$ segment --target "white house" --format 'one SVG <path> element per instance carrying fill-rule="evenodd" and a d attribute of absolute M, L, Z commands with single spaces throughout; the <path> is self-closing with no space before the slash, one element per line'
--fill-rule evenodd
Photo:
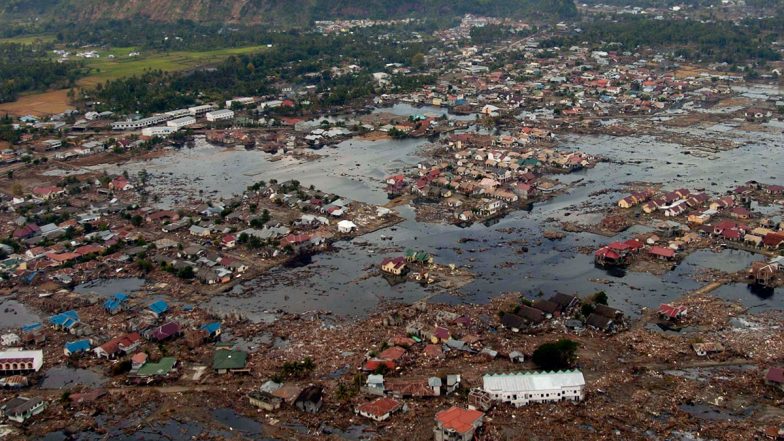
<path fill-rule="evenodd" d="M 206 117 L 207 121 L 212 122 L 223 120 L 228 120 L 233 119 L 235 115 L 234 111 L 226 109 L 221 109 L 223 110 L 218 110 L 206 113 Z"/>
<path fill-rule="evenodd" d="M 226 101 L 226 108 L 231 108 L 231 107 L 235 102 L 241 105 L 247 105 L 252 104 L 255 102 L 255 98 L 251 97 L 237 97 L 239 98 L 234 98 Z"/>
<path fill-rule="evenodd" d="M 172 127 L 166 126 L 157 126 L 155 127 L 149 127 L 142 129 L 142 135 L 148 137 L 154 137 L 156 136 L 161 137 L 165 137 L 177 131 L 177 129 Z"/>
<path fill-rule="evenodd" d="M 547 372 L 524 372 L 504 374 L 488 374 L 483 377 L 483 389 L 494 400 L 512 404 L 518 407 L 534 402 L 581 401 L 584 397 L 585 380 L 582 373 L 576 369 L 569 371 Z"/>
<path fill-rule="evenodd" d="M 210 104 L 206 104 L 208 105 L 204 105 L 196 106 L 188 108 L 188 110 L 192 116 L 199 116 L 209 112 L 215 109 L 215 106 L 214 106 Z"/>
<path fill-rule="evenodd" d="M 481 109 L 481 113 L 488 116 L 498 116 L 499 114 L 499 108 L 495 106 L 488 104 Z"/>
<path fill-rule="evenodd" d="M 357 229 L 357 225 L 351 221 L 347 220 L 342 220 L 337 224 L 338 230 L 341 233 L 349 233 Z"/>
<path fill-rule="evenodd" d="M 192 116 L 186 116 L 174 119 L 167 122 L 167 126 L 171 128 L 178 129 L 192 125 L 196 123 L 196 119 Z"/>
<path fill-rule="evenodd" d="M 192 225 L 189 229 L 190 234 L 195 236 L 202 237 L 209 237 L 212 233 L 210 229 L 209 228 L 205 228 L 198 225 Z"/>
<path fill-rule="evenodd" d="M 55 139 L 49 139 L 51 140 L 46 140 L 42 142 L 43 145 L 46 151 L 49 151 L 58 149 L 62 147 L 62 141 Z"/>
<path fill-rule="evenodd" d="M 4 403 L 0 408 L 0 415 L 5 417 L 12 421 L 19 423 L 23 423 L 28 419 L 42 412 L 46 407 L 46 402 L 37 397 L 31 398 L 20 396 L 12 399 Z"/>

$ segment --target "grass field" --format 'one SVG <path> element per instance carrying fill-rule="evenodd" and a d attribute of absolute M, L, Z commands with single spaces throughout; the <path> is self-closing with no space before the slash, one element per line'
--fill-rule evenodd
<path fill-rule="evenodd" d="M 112 80 L 143 73 L 148 70 L 179 71 L 191 69 L 206 65 L 217 63 L 231 55 L 238 55 L 254 53 L 266 50 L 267 46 L 251 46 L 246 47 L 222 49 L 209 51 L 184 51 L 146 54 L 140 51 L 141 55 L 133 57 L 127 55 L 138 50 L 132 47 L 124 48 L 115 48 L 105 51 L 99 51 L 100 58 L 87 60 L 87 66 L 93 70 L 89 76 L 79 80 L 79 86 L 90 87 L 107 80 Z M 113 59 L 108 56 L 113 55 Z"/>
<path fill-rule="evenodd" d="M 25 115 L 44 116 L 63 112 L 74 107 L 68 104 L 67 90 L 63 89 L 21 96 L 17 101 L 0 104 L 0 115 L 9 114 L 19 117 Z"/>
<path fill-rule="evenodd" d="M 250 46 L 206 51 L 183 51 L 164 53 L 146 53 L 133 47 L 114 48 L 107 50 L 99 50 L 100 58 L 86 60 L 86 65 L 92 69 L 91 73 L 77 82 L 78 87 L 93 87 L 108 80 L 113 80 L 129 76 L 141 74 L 148 70 L 181 71 L 217 63 L 231 55 L 251 54 L 266 50 L 267 46 Z M 0 116 L 6 113 L 17 116 L 29 115 L 43 116 L 60 113 L 70 108 L 66 89 L 24 95 L 14 102 L 0 104 Z M 42 35 L 15 39 L 0 39 L 0 42 L 12 42 L 30 44 L 37 39 L 52 38 L 54 37 Z M 129 57 L 130 52 L 141 52 L 139 56 Z"/>

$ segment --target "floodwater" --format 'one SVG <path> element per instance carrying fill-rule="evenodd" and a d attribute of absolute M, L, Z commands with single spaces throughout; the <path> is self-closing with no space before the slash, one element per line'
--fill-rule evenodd
<path fill-rule="evenodd" d="M 427 141 L 423 139 L 389 140 L 370 141 L 358 139 L 343 141 L 334 148 L 324 148 L 315 153 L 321 156 L 315 160 L 299 160 L 287 157 L 277 161 L 270 161 L 272 155 L 260 151 L 221 147 L 212 145 L 198 137 L 193 148 L 183 148 L 168 155 L 141 162 L 133 162 L 117 165 L 98 165 L 89 170 L 106 170 L 110 173 L 120 173 L 126 171 L 133 176 L 143 169 L 147 171 L 151 188 L 161 196 L 159 207 L 166 208 L 183 203 L 191 196 L 215 201 L 239 195 L 250 185 L 261 180 L 276 179 L 281 182 L 295 178 L 306 186 L 312 185 L 329 192 L 376 204 L 386 203 L 383 177 L 417 163 L 415 152 Z"/>
<path fill-rule="evenodd" d="M 439 107 L 429 106 L 415 106 L 405 103 L 398 103 L 390 107 L 376 109 L 373 113 L 390 113 L 407 117 L 413 115 L 423 115 L 427 117 L 439 117 L 446 115 L 448 119 L 452 120 L 467 121 L 472 121 L 476 119 L 476 114 L 462 115 L 453 114 L 448 112 L 448 109 Z"/>
<path fill-rule="evenodd" d="M 698 404 L 683 404 L 679 406 L 679 409 L 697 418 L 710 421 L 732 421 L 745 419 L 751 416 L 754 412 L 754 408 L 750 407 L 738 412 L 734 412 L 720 407 L 705 403 Z"/>
<path fill-rule="evenodd" d="M 54 389 L 71 388 L 78 385 L 90 387 L 94 388 L 102 385 L 106 382 L 106 378 L 101 373 L 87 369 L 80 369 L 58 366 L 49 369 L 45 372 L 41 388 L 46 389 Z"/>
<path fill-rule="evenodd" d="M 752 312 L 760 312 L 771 308 L 781 309 L 784 305 L 782 305 L 782 289 L 778 289 L 766 288 L 755 285 L 742 283 L 736 283 L 723 286 L 712 292 L 714 296 L 732 301 L 738 301 Z"/>
<path fill-rule="evenodd" d="M 119 278 L 117 279 L 98 279 L 85 282 L 75 287 L 73 291 L 82 294 L 91 294 L 96 295 L 101 298 L 108 298 L 117 293 L 124 293 L 129 295 L 135 292 L 140 291 L 146 282 L 143 278 Z"/>
<path fill-rule="evenodd" d="M 462 229 L 448 224 L 423 224 L 415 222 L 410 209 L 402 207 L 398 210 L 408 219 L 394 228 L 367 235 L 350 242 L 338 244 L 336 252 L 314 256 L 310 265 L 294 269 L 279 269 L 251 283 L 254 288 L 252 297 L 223 299 L 241 309 L 263 306 L 295 311 L 323 309 L 343 314 L 360 315 L 375 308 L 375 299 L 390 299 L 408 302 L 427 294 L 416 284 L 389 286 L 380 278 L 367 278 L 367 267 L 377 264 L 382 258 L 399 252 L 385 252 L 384 248 L 417 248 L 433 253 L 439 262 L 469 265 L 477 275 L 476 280 L 461 290 L 462 296 L 438 295 L 437 301 L 485 302 L 503 292 L 520 291 L 531 297 L 551 294 L 557 291 L 586 294 L 601 290 L 607 292 L 614 306 L 633 314 L 643 307 L 656 307 L 702 285 L 693 277 L 701 267 L 729 271 L 739 270 L 762 258 L 742 251 L 701 251 L 687 258 L 676 270 L 660 276 L 643 273 L 609 273 L 593 266 L 591 256 L 578 253 L 580 246 L 593 248 L 613 240 L 588 233 L 570 233 L 561 241 L 545 241 L 541 236 L 545 229 L 558 227 L 559 222 L 580 214 L 584 206 L 604 206 L 614 202 L 621 193 L 591 195 L 598 190 L 622 188 L 629 181 L 646 181 L 663 183 L 667 189 L 677 187 L 700 188 L 717 195 L 749 180 L 780 182 L 784 176 L 784 153 L 770 144 L 750 145 L 716 155 L 718 159 L 712 161 L 683 154 L 681 146 L 657 142 L 651 138 L 616 138 L 601 136 L 568 137 L 564 144 L 590 153 L 604 156 L 624 164 L 601 163 L 594 169 L 559 177 L 564 182 L 583 180 L 565 194 L 545 203 L 535 205 L 530 212 L 518 211 L 490 226 L 478 224 Z M 782 299 L 772 295 L 765 307 L 782 307 Z M 342 193 L 349 198 L 364 194 L 366 187 L 359 185 L 359 193 Z M 767 160 L 761 164 L 759 158 L 764 152 Z M 521 253 L 522 244 L 527 246 L 528 252 Z M 393 238 L 382 242 L 381 235 Z"/>
<path fill-rule="evenodd" d="M 12 330 L 16 330 L 23 325 L 42 321 L 41 320 L 40 316 L 35 313 L 27 306 L 13 299 L 4 298 L 0 298 L 0 331 Z"/>
<path fill-rule="evenodd" d="M 410 207 L 397 208 L 406 220 L 399 225 L 346 242 L 336 243 L 333 251 L 311 257 L 308 264 L 294 268 L 280 268 L 245 284 L 231 293 L 214 296 L 207 305 L 219 312 L 240 311 L 258 322 L 275 318 L 269 311 L 280 309 L 292 312 L 319 310 L 353 316 L 364 316 L 383 300 L 409 303 L 428 296 L 439 302 L 485 302 L 504 292 L 519 291 L 530 297 L 548 296 L 557 291 L 584 295 L 601 290 L 609 295 L 611 305 L 632 314 L 668 302 L 704 284 L 694 278 L 702 267 L 736 272 L 760 257 L 740 251 L 700 251 L 688 257 L 680 266 L 662 276 L 640 273 L 604 270 L 594 267 L 591 255 L 581 254 L 580 248 L 596 248 L 614 239 L 587 233 L 570 233 L 561 241 L 548 241 L 541 236 L 546 229 L 558 229 L 564 220 L 597 221 L 597 215 L 588 212 L 613 204 L 625 191 L 627 183 L 642 181 L 663 184 L 665 189 L 685 187 L 720 195 L 747 181 L 784 182 L 784 151 L 771 136 L 730 151 L 717 153 L 713 160 L 687 155 L 683 146 L 661 142 L 651 137 L 565 136 L 561 146 L 609 158 L 612 162 L 600 163 L 593 169 L 556 177 L 570 186 L 566 193 L 544 203 L 535 204 L 530 211 L 517 211 L 491 225 L 476 224 L 464 229 L 448 224 L 418 224 Z M 161 203 L 182 201 L 186 194 L 199 190 L 216 198 L 238 194 L 257 180 L 293 179 L 348 198 L 375 204 L 387 202 L 382 177 L 408 168 L 420 160 L 418 152 L 426 140 L 368 141 L 355 139 L 318 151 L 325 156 L 315 161 L 282 160 L 272 163 L 264 152 L 214 147 L 200 140 L 193 149 L 186 149 L 149 161 L 125 164 L 117 169 L 132 173 L 145 168 L 151 175 L 154 186 L 165 193 Z M 469 266 L 477 278 L 457 294 L 431 291 L 411 282 L 392 286 L 380 277 L 370 277 L 371 269 L 385 257 L 397 255 L 409 247 L 433 253 L 439 263 Z M 718 289 L 715 295 L 743 299 L 761 308 L 782 308 L 782 295 L 759 296 L 738 285 Z M 396 106 L 400 114 L 422 113 L 422 109 Z M 617 236 L 621 239 L 644 229 L 636 227 Z"/>
<path fill-rule="evenodd" d="M 730 273 L 737 272 L 749 268 L 753 262 L 767 260 L 765 256 L 756 254 L 741 250 L 725 249 L 718 251 L 714 251 L 707 249 L 696 251 L 688 255 L 678 267 L 677 271 L 686 274 L 692 274 L 701 268 L 708 268 Z"/>
<path fill-rule="evenodd" d="M 227 439 L 236 437 L 238 435 L 245 439 L 259 439 L 264 434 L 263 425 L 259 422 L 253 419 L 243 416 L 228 408 L 220 408 L 212 411 L 212 415 L 215 420 L 228 428 L 228 432 L 224 432 L 216 434 L 226 437 Z"/>
<path fill-rule="evenodd" d="M 51 432 L 39 440 L 42 441 L 101 441 L 109 439 L 116 441 L 164 441 L 194 439 L 204 432 L 203 426 L 197 422 L 191 421 L 182 422 L 171 419 L 166 421 L 153 423 L 145 426 L 131 434 L 125 432 L 122 428 L 118 427 L 111 428 L 107 434 L 101 434 L 94 432 L 82 432 L 75 434 L 67 434 L 61 431 L 57 432 Z"/>

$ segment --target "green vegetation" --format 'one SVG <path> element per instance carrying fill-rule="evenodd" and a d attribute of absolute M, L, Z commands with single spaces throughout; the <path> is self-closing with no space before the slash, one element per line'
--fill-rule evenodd
<path fill-rule="evenodd" d="M 10 142 L 8 143 L 15 144 L 20 138 L 20 131 L 13 129 L 13 120 L 8 115 L 4 115 L 0 120 L 0 140 Z M 8 176 L 9 180 L 13 176 Z"/>
<path fill-rule="evenodd" d="M 33 35 L 24 35 L 0 38 L 0 44 L 19 44 L 30 45 L 46 43 L 51 43 L 55 41 L 55 36 L 50 34 L 35 34 Z"/>
<path fill-rule="evenodd" d="M 283 382 L 289 380 L 301 380 L 307 378 L 315 368 L 315 364 L 312 358 L 307 357 L 300 361 L 285 362 L 273 379 L 275 382 Z"/>
<path fill-rule="evenodd" d="M 217 23 L 234 22 L 275 24 L 281 26 L 305 25 L 311 21 L 338 18 L 367 18 L 382 19 L 412 17 L 421 18 L 463 15 L 467 13 L 508 17 L 535 17 L 568 18 L 577 16 L 577 10 L 573 0 L 401 0 L 394 2 L 379 0 L 258 0 L 243 2 L 242 17 L 233 16 L 238 0 L 187 2 L 185 7 L 180 1 L 168 0 L 129 2 L 121 0 L 0 0 L 0 18 L 27 20 L 37 16 L 43 20 L 65 23 L 77 21 L 95 23 L 128 17 L 148 17 L 155 21 L 176 22 L 184 17 L 196 21 Z"/>
<path fill-rule="evenodd" d="M 132 367 L 132 363 L 130 359 L 126 359 L 119 362 L 111 366 L 111 376 L 117 376 L 129 373 Z"/>
<path fill-rule="evenodd" d="M 576 351 L 579 346 L 577 342 L 567 339 L 562 339 L 552 343 L 546 343 L 539 346 L 533 353 L 532 360 L 539 368 L 546 370 L 558 370 L 569 369 L 573 367 L 576 361 Z"/>
<path fill-rule="evenodd" d="M 351 378 L 353 379 L 349 382 L 340 381 L 335 392 L 335 397 L 339 402 L 344 403 L 348 401 L 358 394 L 365 383 L 366 378 L 360 371 Z"/>
<path fill-rule="evenodd" d="M 581 312 L 582 316 L 587 318 L 590 314 L 594 312 L 597 304 L 606 305 L 608 304 L 608 298 L 607 294 L 603 291 L 599 291 L 586 298 L 581 307 Z"/>
<path fill-rule="evenodd" d="M 381 38 L 372 30 L 362 30 L 350 35 L 335 35 L 325 36 L 309 33 L 290 32 L 283 34 L 275 34 L 273 47 L 251 54 L 231 55 L 212 69 L 192 71 L 187 74 L 164 73 L 160 70 L 111 81 L 85 93 L 90 97 L 102 102 L 102 109 L 125 112 L 151 113 L 189 105 L 195 102 L 197 96 L 204 99 L 221 100 L 232 96 L 261 95 L 273 92 L 272 84 L 280 81 L 316 86 L 317 98 L 311 100 L 312 106 L 327 106 L 342 105 L 357 99 L 367 97 L 378 90 L 369 72 L 383 71 L 387 63 L 407 63 L 437 43 L 433 39 L 420 42 L 401 43 L 393 38 Z M 414 74 L 412 79 L 404 81 L 392 80 L 391 90 L 400 92 L 419 87 L 432 77 Z M 362 67 L 360 73 L 332 71 L 333 67 L 343 68 L 353 63 Z M 275 112 L 291 112 L 293 109 L 279 108 Z M 127 68 L 115 75 L 130 73 Z"/>
<path fill-rule="evenodd" d="M 133 76 L 138 76 L 151 71 L 173 72 L 194 69 L 201 66 L 219 63 L 230 56 L 248 54 L 265 50 L 267 46 L 249 46 L 245 47 L 195 51 L 154 52 L 150 53 L 141 52 L 139 56 L 129 57 L 130 53 L 140 51 L 134 47 L 125 47 L 117 48 L 107 51 L 99 51 L 101 58 L 88 60 L 85 65 L 91 69 L 90 75 L 79 83 L 86 85 L 96 85 L 102 82 Z"/>
<path fill-rule="evenodd" d="M 660 20 L 644 17 L 626 17 L 618 21 L 601 20 L 584 24 L 582 33 L 570 36 L 553 38 L 543 42 L 543 47 L 566 47 L 586 41 L 599 49 L 610 50 L 635 51 L 643 47 L 649 47 L 674 51 L 676 55 L 688 60 L 723 62 L 732 64 L 744 62 L 749 59 L 762 61 L 780 59 L 779 53 L 771 49 L 770 40 L 761 32 L 763 24 L 748 23 L 742 24 L 721 21 L 717 22 L 703 22 L 692 20 Z M 781 32 L 781 28 L 776 29 L 776 25 L 768 21 L 769 29 Z"/>
<path fill-rule="evenodd" d="M 46 53 L 47 47 L 43 45 L 27 45 L 12 43 L 0 44 L 0 102 L 14 101 L 20 93 L 41 90 L 56 87 L 71 87 L 82 73 L 83 69 L 76 63 L 59 63 L 50 59 Z"/>

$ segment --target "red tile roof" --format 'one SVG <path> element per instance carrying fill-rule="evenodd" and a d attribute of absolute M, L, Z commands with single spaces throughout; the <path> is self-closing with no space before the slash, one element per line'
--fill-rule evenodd
<path fill-rule="evenodd" d="M 473 430 L 475 422 L 485 415 L 481 412 L 476 410 L 464 409 L 457 407 L 452 407 L 450 409 L 438 412 L 435 418 L 437 422 L 439 422 L 444 429 L 451 430 L 463 434 Z"/>
<path fill-rule="evenodd" d="M 658 311 L 661 314 L 671 318 L 676 318 L 682 314 L 686 313 L 687 309 L 685 306 L 675 306 L 668 304 L 661 304 Z"/>
<path fill-rule="evenodd" d="M 649 253 L 652 255 L 670 258 L 675 256 L 675 251 L 672 249 L 659 246 L 653 246 L 649 249 Z"/>
<path fill-rule="evenodd" d="M 423 351 L 426 356 L 435 358 L 440 357 L 443 355 L 443 350 L 441 346 L 442 345 L 431 344 L 427 344 L 429 345 L 425 346 L 424 351 Z"/>
<path fill-rule="evenodd" d="M 387 397 L 383 397 L 362 405 L 357 408 L 357 411 L 379 417 L 392 413 L 399 409 L 402 406 L 400 402 L 394 399 Z"/>
<path fill-rule="evenodd" d="M 602 247 L 604 248 L 601 248 L 595 252 L 595 257 L 604 257 L 602 258 L 613 260 L 617 260 L 621 258 L 621 256 L 616 252 L 607 247 Z"/>
<path fill-rule="evenodd" d="M 404 348 L 396 346 L 387 349 L 380 353 L 377 358 L 383 360 L 397 360 L 403 356 L 407 352 Z"/>
<path fill-rule="evenodd" d="M 609 248 L 615 251 L 622 251 L 620 252 L 626 251 L 629 249 L 629 245 L 623 242 L 613 242 L 608 245 Z"/>
<path fill-rule="evenodd" d="M 638 250 L 642 248 L 643 248 L 643 244 L 638 240 L 636 239 L 627 240 L 627 241 L 623 243 L 631 250 Z"/>
<path fill-rule="evenodd" d="M 386 366 L 390 370 L 395 369 L 396 365 L 393 360 L 387 360 L 371 359 L 366 362 L 363 368 L 363 370 L 371 372 L 375 371 L 382 366 Z"/>
<path fill-rule="evenodd" d="M 784 234 L 778 233 L 767 233 L 763 238 L 763 244 L 767 246 L 778 246 L 784 242 Z"/>
<path fill-rule="evenodd" d="M 44 186 L 42 187 L 37 187 L 33 189 L 33 193 L 38 196 L 49 196 L 49 195 L 58 193 L 64 191 L 60 188 L 55 186 Z"/>

